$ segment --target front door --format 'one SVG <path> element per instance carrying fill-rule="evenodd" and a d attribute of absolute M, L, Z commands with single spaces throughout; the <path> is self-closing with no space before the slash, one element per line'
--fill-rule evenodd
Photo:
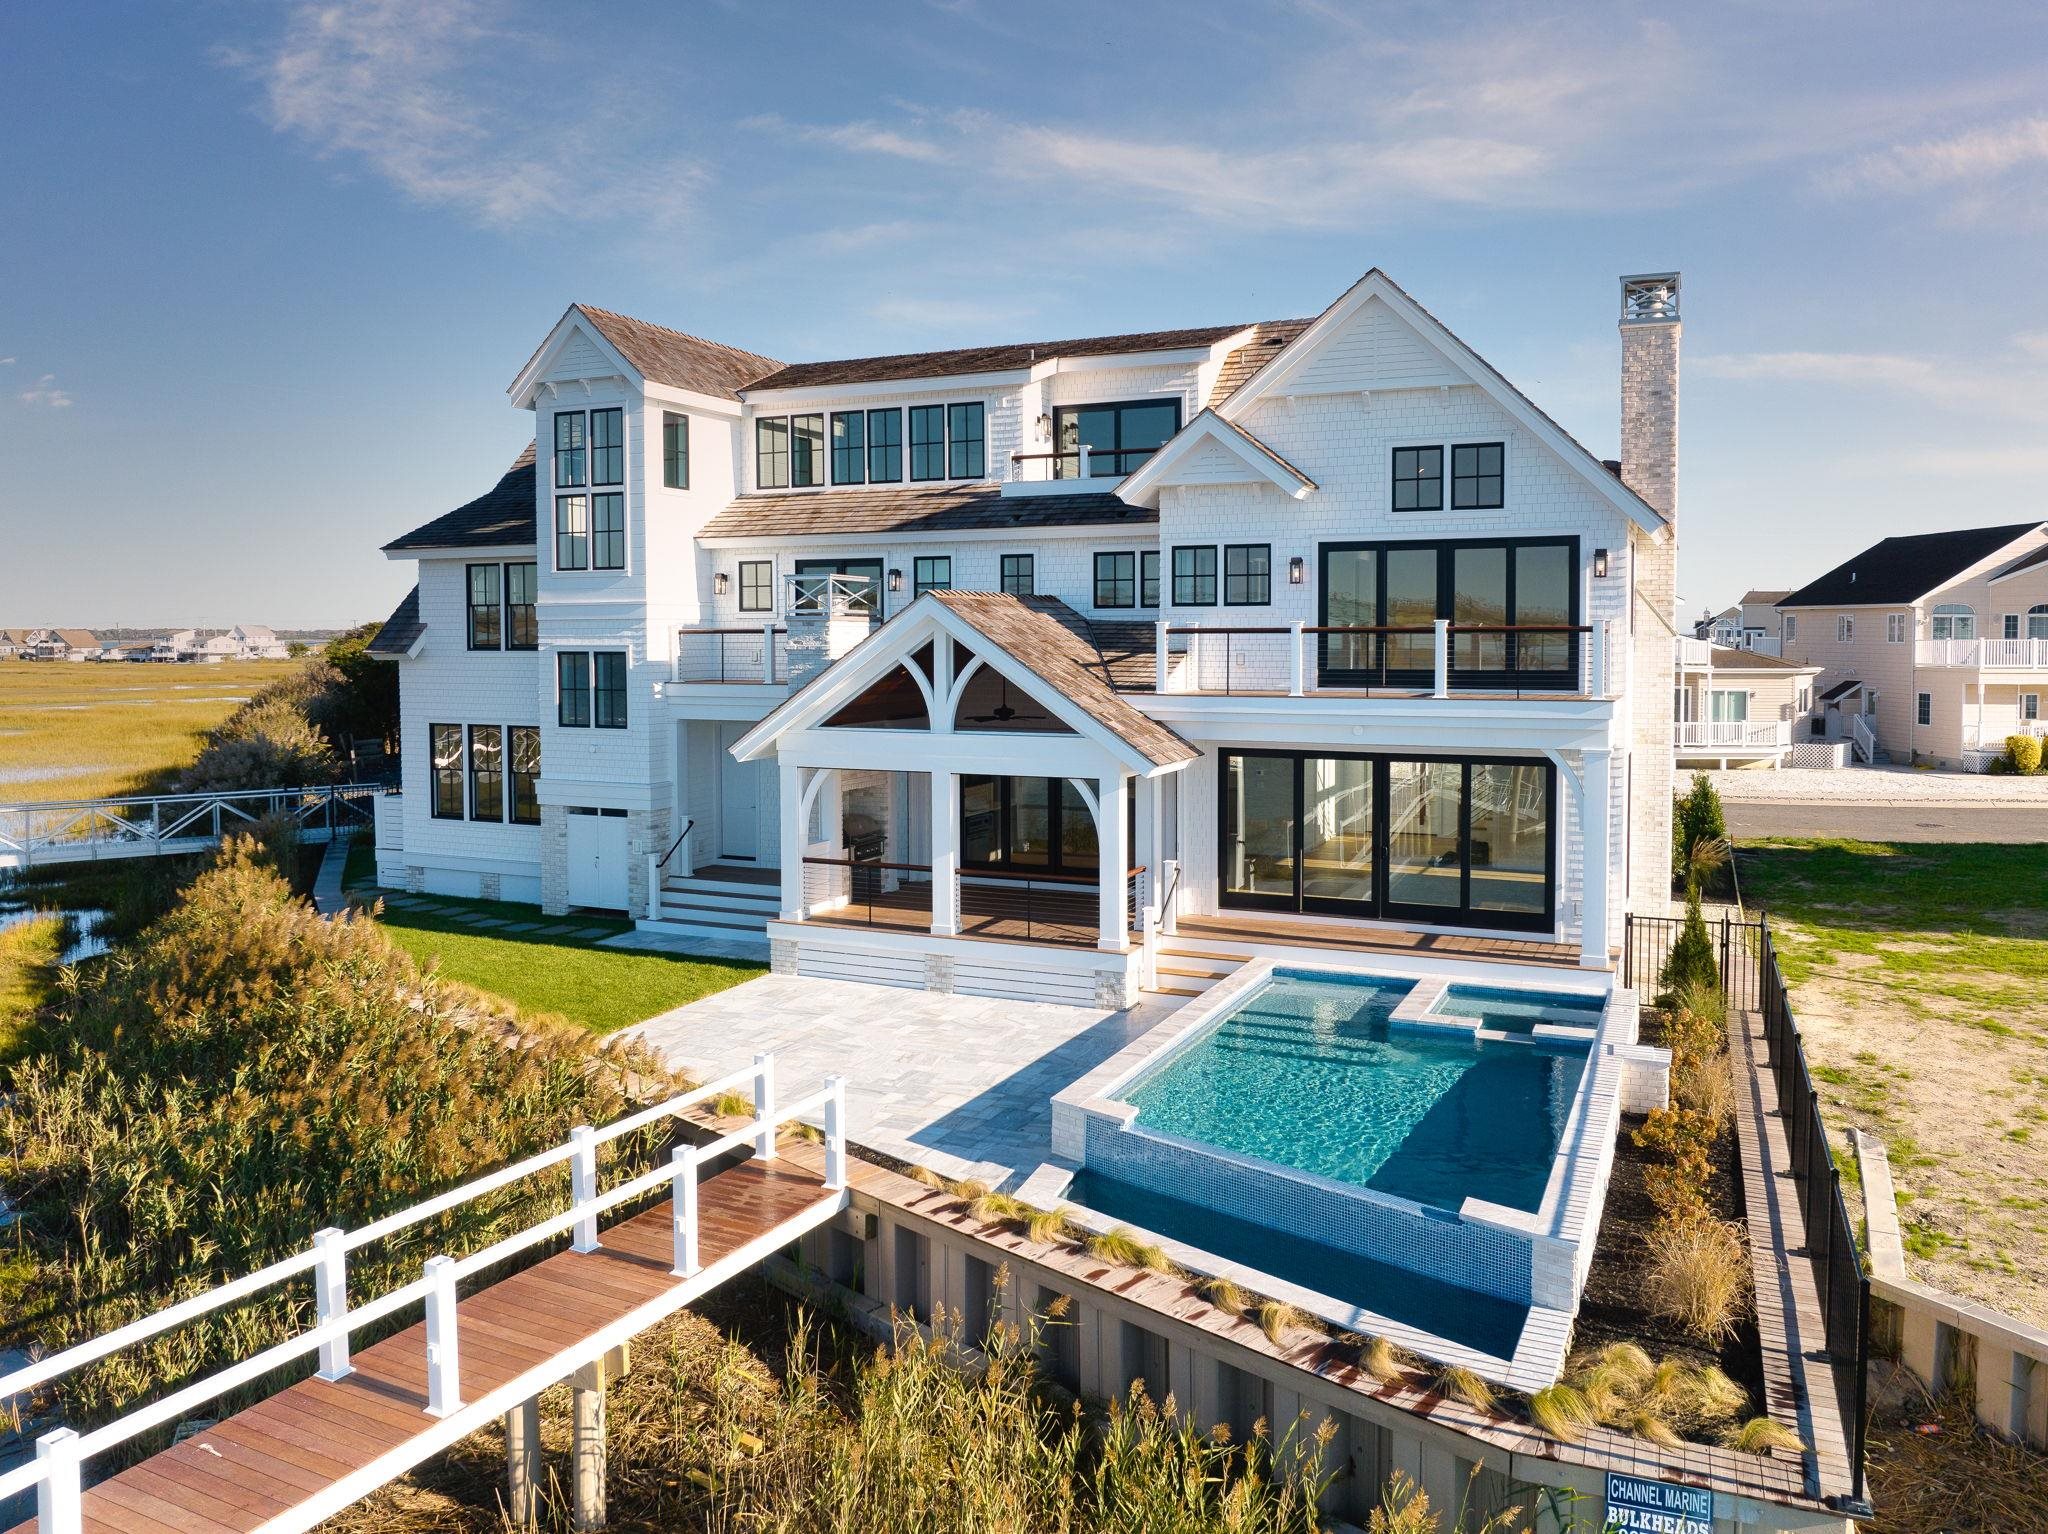
<path fill-rule="evenodd" d="M 621 911 L 627 908 L 627 818 L 624 810 L 570 807 L 566 810 L 568 905 Z"/>
<path fill-rule="evenodd" d="M 762 764 L 736 762 L 729 752 L 731 748 L 749 727 L 743 724 L 720 724 L 717 755 L 719 786 L 720 826 L 719 857 L 735 861 L 755 862 L 759 855 L 758 806 Z"/>

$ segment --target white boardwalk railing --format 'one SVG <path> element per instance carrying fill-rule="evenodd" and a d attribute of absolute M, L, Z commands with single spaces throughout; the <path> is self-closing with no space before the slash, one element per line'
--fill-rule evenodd
<path fill-rule="evenodd" d="M 579 1252 L 599 1249 L 599 1216 L 667 1188 L 675 1204 L 673 1273 L 680 1282 L 699 1273 L 697 1187 L 704 1166 L 750 1143 L 760 1157 L 773 1157 L 776 1127 L 807 1115 L 822 1115 L 826 1144 L 826 1191 L 846 1187 L 845 1081 L 833 1075 L 819 1092 L 784 1106 L 775 1103 L 773 1057 L 763 1053 L 750 1066 L 599 1128 L 579 1125 L 564 1143 L 351 1231 L 322 1229 L 305 1250 L 0 1378 L 1 1403 L 102 1359 L 302 1275 L 313 1274 L 317 1323 L 311 1328 L 83 1434 L 62 1426 L 38 1437 L 35 1461 L 0 1475 L 0 1503 L 34 1486 L 41 1534 L 82 1534 L 83 1462 L 315 1353 L 321 1378 L 340 1379 L 350 1374 L 350 1334 L 413 1305 L 424 1305 L 427 1331 L 429 1417 L 447 1417 L 461 1408 L 456 1284 L 535 1246 L 568 1234 Z M 347 1254 L 567 1162 L 572 1169 L 571 1207 L 463 1257 L 436 1255 L 426 1260 L 420 1279 L 351 1307 L 347 1298 Z M 598 1148 L 752 1083 L 756 1112 L 751 1122 L 706 1144 L 679 1146 L 671 1160 L 598 1193 Z"/>
<path fill-rule="evenodd" d="M 0 804 L 0 869 L 24 870 L 41 865 L 191 852 L 218 842 L 226 834 L 250 829 L 267 818 L 289 818 L 307 841 L 329 841 L 336 831 L 373 826 L 375 799 L 387 790 L 373 783 Z"/>

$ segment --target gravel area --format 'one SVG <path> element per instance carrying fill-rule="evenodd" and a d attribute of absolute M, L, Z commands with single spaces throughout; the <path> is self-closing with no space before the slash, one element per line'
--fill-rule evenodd
<path fill-rule="evenodd" d="M 1894 764 L 1832 769 L 1714 771 L 1707 774 L 1726 803 L 1810 803 L 1868 805 L 1993 805 L 2048 807 L 2048 773 L 2027 778 L 1919 769 Z M 1689 773 L 1679 772 L 1679 789 L 1689 782 Z"/>

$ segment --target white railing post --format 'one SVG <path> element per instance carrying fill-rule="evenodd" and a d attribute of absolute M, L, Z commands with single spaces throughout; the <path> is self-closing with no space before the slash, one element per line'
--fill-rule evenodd
<path fill-rule="evenodd" d="M 1148 905 L 1139 910 L 1140 952 L 1140 989 L 1156 989 L 1157 935 L 1159 912 L 1157 907 Z"/>
<path fill-rule="evenodd" d="M 695 1144 L 676 1147 L 672 1157 L 673 1275 L 685 1278 L 693 1276 L 700 1271 L 699 1244 L 698 1155 Z"/>
<path fill-rule="evenodd" d="M 1087 443 L 1081 443 L 1078 448 L 1078 474 L 1080 478 L 1085 479 L 1091 476 L 1091 448 Z"/>
<path fill-rule="evenodd" d="M 571 1132 L 571 1141 L 574 1148 L 572 1163 L 572 1201 L 578 1209 L 586 1207 L 596 1198 L 598 1189 L 597 1146 L 594 1129 L 587 1125 L 576 1125 Z M 579 1218 L 575 1225 L 572 1246 L 575 1251 L 585 1253 L 597 1250 L 599 1246 L 596 1214 L 589 1214 Z"/>
<path fill-rule="evenodd" d="M 1180 862 L 1174 859 L 1161 860 L 1159 923 L 1161 935 L 1172 936 L 1177 934 L 1177 906 Z"/>
<path fill-rule="evenodd" d="M 774 1058 L 772 1053 L 762 1052 L 754 1056 L 756 1121 L 759 1128 L 755 1144 L 755 1152 L 758 1159 L 769 1160 L 776 1157 L 775 1096 Z"/>
<path fill-rule="evenodd" d="M 1301 697 L 1305 692 L 1304 623 L 1301 619 L 1291 622 L 1290 696 Z"/>
<path fill-rule="evenodd" d="M 1155 623 L 1156 639 L 1155 691 L 1162 696 L 1168 692 L 1170 667 L 1168 623 L 1162 619 Z"/>
<path fill-rule="evenodd" d="M 825 1148 L 825 1189 L 838 1192 L 847 1186 L 847 1144 L 845 1079 L 837 1074 L 826 1077 L 827 1098 L 824 1112 Z"/>
<path fill-rule="evenodd" d="M 1591 697 L 1604 698 L 1610 695 L 1607 676 L 1609 643 L 1611 620 L 1603 620 L 1593 626 L 1588 659 L 1588 692 Z"/>
<path fill-rule="evenodd" d="M 70 1427 L 57 1428 L 36 1441 L 36 1459 L 43 1473 L 37 1487 L 38 1528 L 41 1534 L 82 1534 L 82 1485 L 79 1447 L 80 1435 Z"/>
<path fill-rule="evenodd" d="M 775 670 L 775 623 L 771 620 L 762 625 L 763 653 L 763 668 L 762 679 L 764 683 L 772 684 L 776 681 Z"/>
<path fill-rule="evenodd" d="M 651 851 L 646 854 L 646 881 L 647 889 L 645 911 L 645 919 L 652 921 L 658 918 L 660 913 L 662 873 L 662 855 Z"/>
<path fill-rule="evenodd" d="M 1449 620 L 1441 618 L 1434 620 L 1434 686 L 1433 695 L 1437 698 L 1447 698 L 1448 692 L 1450 645 Z"/>
<path fill-rule="evenodd" d="M 329 1226 L 314 1233 L 314 1247 L 319 1259 L 315 1275 L 316 1320 L 323 1326 L 342 1318 L 347 1313 L 345 1232 Z M 321 1344 L 319 1378 L 331 1381 L 342 1379 L 351 1372 L 349 1336 L 345 1332 Z"/>
<path fill-rule="evenodd" d="M 457 1323 L 457 1297 L 454 1258 L 439 1254 L 425 1262 L 423 1275 L 430 1286 L 426 1298 L 428 1413 L 442 1419 L 461 1409 Z"/>

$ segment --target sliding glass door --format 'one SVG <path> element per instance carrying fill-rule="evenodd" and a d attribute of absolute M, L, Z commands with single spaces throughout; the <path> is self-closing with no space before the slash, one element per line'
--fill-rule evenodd
<path fill-rule="evenodd" d="M 1547 762 L 1507 759 L 1408 758 L 1299 752 L 1225 752 L 1220 761 L 1219 854 L 1223 906 L 1407 919 L 1437 924 L 1546 929 L 1553 923 L 1555 858 L 1553 770 Z"/>

